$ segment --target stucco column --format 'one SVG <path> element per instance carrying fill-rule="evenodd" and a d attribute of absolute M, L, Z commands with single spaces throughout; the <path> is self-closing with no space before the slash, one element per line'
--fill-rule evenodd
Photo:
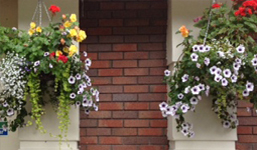
<path fill-rule="evenodd" d="M 29 126 L 19 130 L 19 134 L 20 146 L 19 150 L 59 150 L 59 142 L 58 138 L 54 138 L 49 136 L 49 134 L 42 134 L 34 128 L 36 126 Z M 79 132 L 79 109 L 71 108 L 70 114 L 71 124 L 69 128 L 68 135 L 68 141 L 62 142 L 62 150 L 70 150 L 71 148 L 74 150 L 78 150 Z M 18 12 L 18 25 L 19 29 L 29 30 L 28 29 L 36 6 L 37 0 L 19 0 L 18 7 L 19 5 Z M 52 0 L 44 0 L 48 8 L 52 5 L 56 5 L 61 8 L 61 12 L 56 15 L 54 21 L 59 20 L 62 14 L 69 14 L 74 13 L 78 16 L 78 9 L 79 11 L 78 2 L 80 1 L 68 0 L 62 0 L 58 1 Z M 46 114 L 42 118 L 43 125 L 48 132 L 58 136 L 59 132 L 58 125 L 59 127 L 59 121 L 55 112 L 53 111 L 52 106 L 48 105 L 50 106 L 46 106 Z M 43 10 L 43 21 L 42 23 L 44 27 L 49 23 L 46 16 L 45 12 Z"/>
<path fill-rule="evenodd" d="M 235 150 L 235 142 L 237 139 L 237 133 L 236 129 L 224 129 L 220 121 L 217 117 L 215 113 L 211 109 L 211 98 L 205 98 L 199 102 L 196 108 L 196 112 L 188 112 L 185 117 L 188 122 L 193 123 L 194 127 L 193 129 L 196 134 L 194 138 L 188 138 L 184 136 L 176 130 L 176 123 L 173 117 L 168 117 L 168 138 L 170 145 L 170 150 Z M 187 28 L 194 31 L 193 33 L 197 36 L 199 30 L 193 27 L 193 19 L 202 15 L 205 8 L 209 7 L 212 1 L 204 0 L 168 0 L 169 5 L 168 16 L 167 46 L 167 60 L 170 70 L 172 70 L 172 67 L 177 60 L 182 51 L 182 47 L 176 49 L 176 47 L 184 38 L 180 35 L 176 35 L 175 33 L 182 25 L 186 25 Z M 223 2 L 229 5 L 231 4 L 231 0 L 219 0 L 219 2 Z"/>

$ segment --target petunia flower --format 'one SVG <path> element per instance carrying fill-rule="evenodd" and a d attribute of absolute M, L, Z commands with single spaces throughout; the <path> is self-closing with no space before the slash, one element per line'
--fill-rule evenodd
<path fill-rule="evenodd" d="M 81 76 L 78 72 L 75 76 L 77 80 L 80 80 L 81 78 Z"/>
<path fill-rule="evenodd" d="M 232 74 L 230 70 L 231 69 L 226 69 L 222 71 L 224 72 L 223 73 L 224 77 L 229 78 L 230 78 Z"/>
<path fill-rule="evenodd" d="M 234 73 L 231 77 L 231 81 L 232 83 L 236 83 L 238 78 L 237 77 Z"/>
<path fill-rule="evenodd" d="M 226 78 L 224 78 L 221 80 L 222 86 L 227 86 L 228 84 L 228 82 Z"/>
<path fill-rule="evenodd" d="M 230 128 L 231 125 L 229 121 L 224 121 L 223 123 L 223 127 L 226 128 Z"/>
<path fill-rule="evenodd" d="M 14 110 L 11 108 L 10 107 L 7 111 L 7 116 L 11 116 L 14 115 Z"/>
<path fill-rule="evenodd" d="M 220 82 L 221 81 L 223 77 L 220 75 L 215 75 L 214 79 L 216 82 Z"/>
<path fill-rule="evenodd" d="M 234 70 L 238 71 L 240 69 L 241 65 L 237 63 L 233 63 L 233 66 Z M 257 64 L 257 59 L 256 61 L 256 66 Z"/>
<path fill-rule="evenodd" d="M 192 97 L 190 100 L 190 103 L 193 105 L 197 105 L 198 103 L 198 99 L 196 97 Z"/>
<path fill-rule="evenodd" d="M 201 64 L 200 63 L 196 63 L 196 67 L 199 68 L 201 68 Z"/>
<path fill-rule="evenodd" d="M 187 94 L 190 92 L 190 86 L 189 86 L 185 88 L 184 93 Z"/>
<path fill-rule="evenodd" d="M 180 95 L 179 93 L 177 97 L 180 99 L 183 99 L 184 97 L 184 96 L 181 92 Z"/>
<path fill-rule="evenodd" d="M 159 107 L 161 111 L 167 110 L 166 109 L 168 106 L 169 105 L 165 102 L 163 102 L 159 104 Z"/>
<path fill-rule="evenodd" d="M 205 56 L 204 61 L 204 62 L 207 67 L 210 63 L 210 59 L 206 57 Z"/>
<path fill-rule="evenodd" d="M 222 71 L 220 68 L 216 68 L 215 75 L 221 75 Z"/>
<path fill-rule="evenodd" d="M 49 52 L 45 52 L 44 55 L 45 57 L 50 55 L 50 53 Z"/>
<path fill-rule="evenodd" d="M 195 86 L 191 88 L 191 91 L 193 95 L 198 95 L 200 92 L 201 91 L 198 86 Z"/>
<path fill-rule="evenodd" d="M 205 52 L 205 46 L 204 45 L 200 45 L 199 48 L 199 52 Z"/>
<path fill-rule="evenodd" d="M 84 51 L 83 53 L 84 57 L 87 57 L 88 56 L 87 52 Z"/>
<path fill-rule="evenodd" d="M 40 61 L 36 61 L 35 63 L 34 61 L 34 66 L 36 67 L 40 65 Z"/>
<path fill-rule="evenodd" d="M 88 57 L 85 61 L 85 66 L 91 66 L 91 62 L 92 63 L 90 59 Z"/>
<path fill-rule="evenodd" d="M 235 59 L 236 63 L 241 64 L 242 62 L 243 61 L 239 58 L 237 58 Z"/>
<path fill-rule="evenodd" d="M 188 74 L 184 74 L 181 79 L 182 79 L 182 82 L 184 82 L 188 81 L 189 75 Z"/>
<path fill-rule="evenodd" d="M 212 66 L 210 69 L 210 72 L 213 76 L 216 72 L 217 67 L 216 66 Z"/>
<path fill-rule="evenodd" d="M 205 52 L 209 52 L 211 50 L 211 46 L 207 46 L 209 45 L 205 46 Z"/>
<path fill-rule="evenodd" d="M 175 111 L 173 110 L 171 106 L 168 106 L 166 109 L 166 114 L 169 115 L 174 116 L 175 115 Z"/>
<path fill-rule="evenodd" d="M 250 93 L 249 92 L 247 89 L 245 89 L 242 94 L 243 94 L 244 98 L 245 97 L 249 96 Z"/>
<path fill-rule="evenodd" d="M 205 90 L 205 85 L 203 84 L 199 84 L 198 86 L 201 91 Z"/>
<path fill-rule="evenodd" d="M 245 47 L 243 45 L 239 45 L 236 49 L 238 53 L 244 53 L 245 51 Z"/>
<path fill-rule="evenodd" d="M 252 92 L 254 89 L 254 84 L 250 82 L 247 81 L 246 88 L 247 91 Z"/>
<path fill-rule="evenodd" d="M 68 80 L 68 81 L 70 84 L 74 84 L 76 80 L 75 77 L 71 76 L 70 76 Z"/>
<path fill-rule="evenodd" d="M 49 67 L 49 68 L 53 68 L 53 66 L 50 62 Z"/>
<path fill-rule="evenodd" d="M 171 71 L 167 70 L 166 71 L 165 69 L 164 74 L 166 77 L 169 76 L 170 76 Z"/>
<path fill-rule="evenodd" d="M 188 136 L 189 132 L 188 129 L 182 129 L 181 132 L 184 136 Z"/>
<path fill-rule="evenodd" d="M 253 58 L 252 61 L 251 61 L 253 66 L 257 66 L 257 58 Z"/>
<path fill-rule="evenodd" d="M 194 45 L 192 48 L 194 52 L 200 51 L 199 50 L 199 45 Z"/>
<path fill-rule="evenodd" d="M 70 96 L 71 99 L 75 99 L 76 95 L 75 93 L 71 93 Z"/>
<path fill-rule="evenodd" d="M 188 104 L 183 104 L 180 109 L 181 109 L 183 113 L 186 113 L 189 109 L 190 108 Z"/>
<path fill-rule="evenodd" d="M 192 53 L 191 56 L 190 56 L 192 61 L 197 61 L 199 56 L 195 53 Z"/>

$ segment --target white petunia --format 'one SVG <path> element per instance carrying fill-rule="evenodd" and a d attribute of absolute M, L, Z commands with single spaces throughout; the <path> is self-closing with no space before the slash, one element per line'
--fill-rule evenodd
<path fill-rule="evenodd" d="M 241 65 L 237 63 L 233 63 L 233 66 L 234 70 L 238 71 L 240 69 Z M 257 64 L 257 61 L 256 62 Z"/>
<path fill-rule="evenodd" d="M 87 67 L 91 66 L 92 62 L 88 57 L 85 61 L 85 66 Z"/>
<path fill-rule="evenodd" d="M 198 86 L 201 91 L 205 90 L 205 85 L 203 84 L 199 84 Z"/>
<path fill-rule="evenodd" d="M 194 45 L 192 48 L 194 52 L 200 51 L 199 50 L 199 46 L 198 45 Z"/>
<path fill-rule="evenodd" d="M 216 82 L 220 82 L 221 81 L 223 77 L 220 75 L 215 75 L 214 79 Z"/>
<path fill-rule="evenodd" d="M 183 104 L 181 107 L 182 112 L 185 113 L 190 109 L 188 108 L 190 108 L 188 104 Z"/>
<path fill-rule="evenodd" d="M 201 91 L 198 86 L 195 86 L 191 88 L 191 91 L 193 95 L 198 95 L 200 92 Z"/>
<path fill-rule="evenodd" d="M 254 84 L 250 82 L 247 82 L 246 86 L 246 90 L 250 92 L 252 92 L 254 89 Z"/>
<path fill-rule="evenodd" d="M 70 84 L 74 84 L 76 80 L 75 77 L 71 76 L 70 76 L 68 80 L 68 81 Z"/>
<path fill-rule="evenodd" d="M 210 69 L 210 72 L 213 76 L 215 74 L 217 67 L 216 66 L 212 66 Z"/>
<path fill-rule="evenodd" d="M 182 79 L 182 82 L 184 82 L 188 81 L 189 75 L 188 74 L 184 74 L 181 79 Z"/>
<path fill-rule="evenodd" d="M 166 70 L 165 69 L 164 74 L 166 77 L 169 76 L 170 76 L 171 72 L 172 71 Z"/>
<path fill-rule="evenodd" d="M 197 81 L 201 80 L 200 79 L 197 75 L 194 79 Z"/>
<path fill-rule="evenodd" d="M 192 53 L 191 56 L 190 56 L 192 61 L 198 61 L 198 57 L 199 57 L 196 53 Z"/>
<path fill-rule="evenodd" d="M 211 47 L 209 46 L 205 46 L 205 52 L 207 52 L 211 50 Z"/>
<path fill-rule="evenodd" d="M 249 91 L 247 91 L 246 88 L 243 92 L 243 96 L 245 97 L 249 96 Z"/>
<path fill-rule="evenodd" d="M 199 100 L 195 97 L 193 97 L 190 99 L 190 103 L 193 105 L 197 105 Z"/>
<path fill-rule="evenodd" d="M 182 129 L 181 132 L 184 136 L 188 136 L 189 132 L 188 129 Z"/>
<path fill-rule="evenodd" d="M 87 52 L 84 51 L 83 53 L 84 57 L 87 57 L 88 56 Z"/>
<path fill-rule="evenodd" d="M 47 55 L 48 57 L 50 53 L 49 52 L 45 52 L 44 54 L 45 58 Z"/>
<path fill-rule="evenodd" d="M 205 46 L 204 45 L 200 45 L 199 48 L 199 52 L 205 52 Z"/>
<path fill-rule="evenodd" d="M 75 99 L 76 95 L 75 93 L 71 93 L 70 96 L 71 99 Z"/>
<path fill-rule="evenodd" d="M 168 116 L 166 112 L 167 111 L 162 111 L 162 117 L 164 117 L 164 118 Z"/>
<path fill-rule="evenodd" d="M 187 94 L 190 92 L 190 86 L 189 86 L 185 88 L 184 93 Z"/>
<path fill-rule="evenodd" d="M 34 66 L 36 67 L 40 65 L 40 61 L 36 61 L 35 63 L 34 61 Z"/>
<path fill-rule="evenodd" d="M 196 63 L 196 67 L 199 68 L 201 68 L 201 64 L 200 63 Z"/>
<path fill-rule="evenodd" d="M 14 110 L 11 108 L 10 107 L 7 111 L 7 116 L 11 116 L 14 115 Z"/>
<path fill-rule="evenodd" d="M 225 57 L 225 53 L 221 51 L 218 51 L 217 53 L 219 57 L 225 58 L 223 57 Z"/>
<path fill-rule="evenodd" d="M 229 128 L 231 124 L 230 123 L 229 121 L 224 121 L 223 124 L 224 129 L 225 128 Z"/>
<path fill-rule="evenodd" d="M 161 111 L 165 111 L 167 109 L 168 105 L 166 102 L 163 102 L 159 104 L 159 107 Z"/>
<path fill-rule="evenodd" d="M 245 47 L 243 45 L 239 45 L 236 49 L 238 53 L 244 53 L 245 51 Z"/>
<path fill-rule="evenodd" d="M 221 80 L 222 86 L 227 86 L 228 84 L 228 82 L 226 78 L 224 78 Z"/>
<path fill-rule="evenodd" d="M 180 95 L 179 93 L 177 97 L 180 99 L 183 99 L 184 97 L 184 96 L 181 92 Z"/>
<path fill-rule="evenodd" d="M 210 63 L 210 59 L 206 57 L 205 56 L 204 61 L 204 62 L 207 67 Z"/>
<path fill-rule="evenodd" d="M 166 113 L 168 115 L 174 116 L 175 115 L 175 111 L 173 110 L 171 106 L 169 106 L 168 108 L 167 106 Z"/>
<path fill-rule="evenodd" d="M 224 71 L 223 69 L 223 73 L 224 77 L 229 78 L 230 78 L 232 73 L 231 73 L 230 69 L 225 69 Z"/>
<path fill-rule="evenodd" d="M 215 74 L 217 75 L 221 75 L 222 71 L 220 68 L 216 68 Z"/>
<path fill-rule="evenodd" d="M 231 79 L 232 83 L 236 83 L 238 78 L 237 77 L 234 73 L 231 77 Z"/>
<path fill-rule="evenodd" d="M 235 59 L 236 63 L 241 64 L 242 62 L 243 61 L 239 58 L 237 58 Z"/>
<path fill-rule="evenodd" d="M 49 68 L 53 68 L 53 66 L 50 62 L 49 67 Z"/>
<path fill-rule="evenodd" d="M 251 61 L 253 66 L 257 66 L 257 58 L 253 58 L 252 61 Z"/>
<path fill-rule="evenodd" d="M 81 78 L 81 76 L 78 72 L 75 76 L 77 80 L 80 80 Z"/>

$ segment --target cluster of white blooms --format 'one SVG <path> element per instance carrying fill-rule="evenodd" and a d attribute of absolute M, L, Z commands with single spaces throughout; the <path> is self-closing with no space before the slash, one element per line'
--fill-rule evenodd
<path fill-rule="evenodd" d="M 23 99 L 24 93 L 25 92 L 24 90 L 27 83 L 25 79 L 24 78 L 25 72 L 23 68 L 24 66 L 25 68 L 26 59 L 23 57 L 21 57 L 17 54 L 11 53 L 7 53 L 6 57 L 2 59 L 0 69 L 0 79 L 4 87 L 3 86 L 3 90 L 2 94 L 4 94 L 4 97 L 9 97 L 11 96 L 16 98 L 20 100 Z"/>

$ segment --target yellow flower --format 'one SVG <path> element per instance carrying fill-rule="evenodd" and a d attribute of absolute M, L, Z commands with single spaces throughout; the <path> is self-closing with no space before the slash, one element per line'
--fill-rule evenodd
<path fill-rule="evenodd" d="M 69 56 L 73 56 L 74 54 L 78 52 L 78 50 L 76 46 L 75 45 L 71 45 L 69 49 Z"/>
<path fill-rule="evenodd" d="M 87 38 L 87 36 L 85 32 L 86 31 L 80 30 L 78 35 L 77 40 L 78 42 L 82 42 L 83 40 Z"/>
<path fill-rule="evenodd" d="M 35 22 L 31 22 L 30 25 L 31 29 L 34 29 L 36 27 L 36 23 Z"/>
<path fill-rule="evenodd" d="M 64 24 L 64 27 L 67 28 L 71 26 L 72 24 L 68 21 L 67 20 Z"/>
<path fill-rule="evenodd" d="M 184 25 L 180 27 L 179 30 L 181 33 L 183 37 L 188 37 L 189 35 L 189 31 Z"/>
<path fill-rule="evenodd" d="M 63 50 L 65 53 L 69 53 L 69 48 L 68 47 L 64 47 Z"/>
<path fill-rule="evenodd" d="M 70 36 L 73 37 L 77 36 L 77 31 L 75 29 L 71 29 L 70 32 Z"/>
<path fill-rule="evenodd" d="M 58 57 L 63 54 L 62 51 L 58 50 L 56 52 L 56 56 Z"/>
<path fill-rule="evenodd" d="M 28 33 L 31 37 L 33 35 L 35 31 L 32 29 L 31 28 L 28 32 Z"/>
<path fill-rule="evenodd" d="M 42 28 L 41 27 L 37 27 L 36 30 L 37 32 L 41 33 L 42 32 Z"/>
<path fill-rule="evenodd" d="M 76 22 L 77 20 L 76 14 L 71 14 L 70 18 L 71 22 Z"/>

